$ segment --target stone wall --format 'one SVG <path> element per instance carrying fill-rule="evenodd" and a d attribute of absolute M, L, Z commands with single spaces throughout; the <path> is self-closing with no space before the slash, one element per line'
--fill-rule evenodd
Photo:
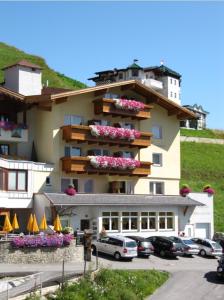
<path fill-rule="evenodd" d="M 33 248 L 15 249 L 11 247 L 10 241 L 0 241 L 0 263 L 9 263 L 32 264 L 36 264 L 43 263 L 41 264 L 52 263 L 56 263 L 64 261 L 79 262 L 83 262 L 83 246 L 76 246 L 75 241 L 71 242 L 70 246 L 59 248 L 49 248 L 51 247 L 45 248 Z"/>

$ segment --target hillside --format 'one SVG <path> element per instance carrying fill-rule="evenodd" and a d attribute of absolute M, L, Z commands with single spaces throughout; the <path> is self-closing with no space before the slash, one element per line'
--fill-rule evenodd
<path fill-rule="evenodd" d="M 224 170 L 224 146 L 216 144 L 205 144 L 190 142 L 181 142 L 181 154 L 182 178 L 181 183 L 187 183 L 194 192 L 201 192 L 204 185 L 209 184 L 215 189 L 216 193 L 214 199 L 214 208 L 215 226 L 215 230 L 224 232 L 224 176 L 223 178 Z"/>
<path fill-rule="evenodd" d="M 3 72 L 1 69 L 6 66 L 13 64 L 23 59 L 40 66 L 43 68 L 43 73 L 42 82 L 45 83 L 48 79 L 48 85 L 51 87 L 56 87 L 72 89 L 79 89 L 87 87 L 86 85 L 78 81 L 68 77 L 61 73 L 57 72 L 50 68 L 49 67 L 46 63 L 44 59 L 38 56 L 28 54 L 16 48 L 0 42 L 0 83 L 4 81 Z"/>
<path fill-rule="evenodd" d="M 224 131 L 222 130 L 207 129 L 203 130 L 196 130 L 186 129 L 182 129 L 180 130 L 181 136 L 194 137 L 210 138 L 217 139 L 224 139 Z"/>

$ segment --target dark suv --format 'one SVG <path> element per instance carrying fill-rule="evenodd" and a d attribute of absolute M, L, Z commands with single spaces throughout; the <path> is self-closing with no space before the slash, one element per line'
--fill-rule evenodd
<path fill-rule="evenodd" d="M 153 236 L 146 239 L 146 240 L 150 241 L 154 247 L 154 252 L 158 254 L 162 257 L 169 256 L 175 257 L 176 256 L 183 256 L 185 250 L 184 245 L 178 238 L 172 237 L 157 236 Z"/>
<path fill-rule="evenodd" d="M 150 257 L 150 254 L 154 253 L 154 248 L 151 242 L 147 240 L 143 237 L 137 236 L 127 236 L 127 237 L 136 241 L 137 245 L 137 250 L 138 256 Z"/>

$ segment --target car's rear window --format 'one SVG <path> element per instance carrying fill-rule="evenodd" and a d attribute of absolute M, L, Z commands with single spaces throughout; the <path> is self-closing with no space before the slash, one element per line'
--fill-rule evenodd
<path fill-rule="evenodd" d="M 195 243 L 191 240 L 183 240 L 184 243 L 188 245 L 194 245 Z"/>
<path fill-rule="evenodd" d="M 137 247 L 137 245 L 135 241 L 129 241 L 125 243 L 126 247 L 131 248 Z"/>
<path fill-rule="evenodd" d="M 218 249 L 222 250 L 220 249 L 222 249 L 221 245 L 216 242 L 211 242 L 213 248 Z"/>

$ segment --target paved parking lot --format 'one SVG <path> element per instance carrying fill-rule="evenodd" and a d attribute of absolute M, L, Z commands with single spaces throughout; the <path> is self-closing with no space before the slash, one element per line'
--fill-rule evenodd
<path fill-rule="evenodd" d="M 153 296 L 149 297 L 150 300 L 165 300 L 169 299 L 176 300 L 217 300 L 224 299 L 224 282 L 217 281 L 216 274 L 215 272 L 217 267 L 217 258 L 203 258 L 199 256 L 187 257 L 180 257 L 176 259 L 165 259 L 152 255 L 151 255 L 149 259 L 141 258 L 136 258 L 131 262 L 122 261 L 118 262 L 107 256 L 100 256 L 99 261 L 99 266 L 108 267 L 114 269 L 155 269 L 167 271 L 171 273 L 171 277 L 163 287 L 156 292 Z"/>

